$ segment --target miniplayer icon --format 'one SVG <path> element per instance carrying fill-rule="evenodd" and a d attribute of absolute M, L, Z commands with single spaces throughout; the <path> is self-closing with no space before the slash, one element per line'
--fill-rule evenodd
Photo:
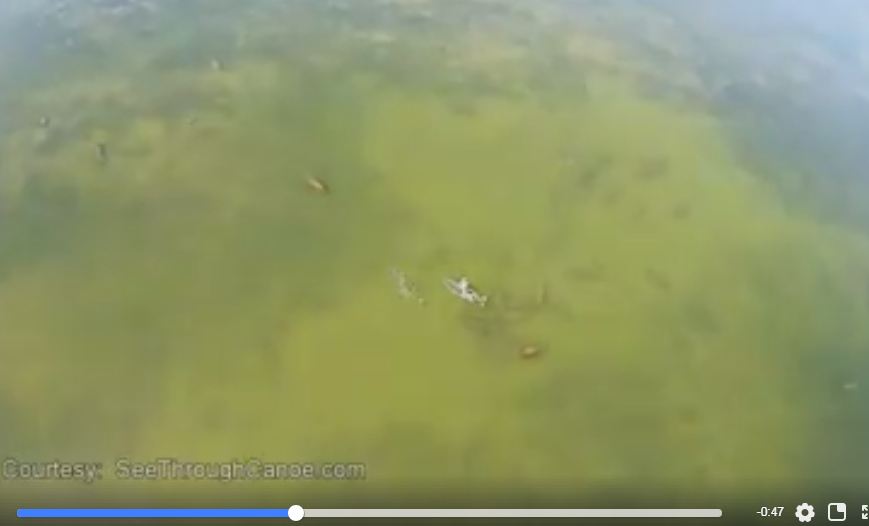
<path fill-rule="evenodd" d="M 845 503 L 828 503 L 828 520 L 835 522 L 841 522 L 846 520 L 846 515 L 847 507 Z"/>

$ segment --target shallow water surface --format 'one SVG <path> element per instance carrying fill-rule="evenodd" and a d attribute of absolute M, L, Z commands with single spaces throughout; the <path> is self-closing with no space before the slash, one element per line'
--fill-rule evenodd
<path fill-rule="evenodd" d="M 339 1 L 317 2 L 81 1 L 10 2 L 0 12 L 0 159 L 0 456 L 28 459 L 178 459 L 218 461 L 252 457 L 287 462 L 364 462 L 365 481 L 263 483 L 265 488 L 357 497 L 377 489 L 495 493 L 521 487 L 572 495 L 605 488 L 665 488 L 687 494 L 833 483 L 869 488 L 869 380 L 869 231 L 865 136 L 836 115 L 869 115 L 869 35 L 839 19 L 868 16 L 861 4 L 844 2 L 824 19 L 792 12 L 762 55 L 744 52 L 755 35 L 735 31 L 745 12 L 715 18 L 691 2 Z M 464 275 L 490 300 L 486 307 L 467 305 L 448 293 L 441 280 Z M 401 295 L 390 269 L 401 269 L 423 302 Z M 220 482 L 161 482 L 190 491 L 226 489 Z M 762 16 L 777 21 L 789 7 L 770 1 Z M 853 42 L 831 41 L 828 24 L 853 33 Z M 137 484 L 113 480 L 110 469 L 99 486 L 108 491 Z M 532 360 L 519 356 L 526 344 L 541 349 Z M 329 191 L 312 189 L 309 178 L 322 181 Z"/>

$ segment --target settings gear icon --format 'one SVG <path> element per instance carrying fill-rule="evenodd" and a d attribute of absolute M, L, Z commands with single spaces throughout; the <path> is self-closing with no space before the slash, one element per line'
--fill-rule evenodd
<path fill-rule="evenodd" d="M 795 515 L 800 522 L 810 522 L 814 518 L 815 514 L 813 506 L 807 503 L 802 503 L 796 507 L 796 511 Z"/>

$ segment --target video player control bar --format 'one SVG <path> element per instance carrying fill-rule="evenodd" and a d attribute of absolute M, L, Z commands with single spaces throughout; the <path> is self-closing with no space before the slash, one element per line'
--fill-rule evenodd
<path fill-rule="evenodd" d="M 36 518 L 89 519 L 135 519 L 150 518 L 154 519 L 241 518 L 288 518 L 293 521 L 299 521 L 305 518 L 718 518 L 722 517 L 722 509 L 374 509 L 370 508 L 354 509 L 305 509 L 297 504 L 287 509 L 281 508 L 19 508 L 16 515 L 23 519 Z"/>

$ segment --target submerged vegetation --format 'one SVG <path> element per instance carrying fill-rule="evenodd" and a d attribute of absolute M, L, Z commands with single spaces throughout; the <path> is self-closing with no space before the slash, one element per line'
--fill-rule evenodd
<path fill-rule="evenodd" d="M 367 487 L 423 489 L 449 484 L 458 493 L 528 486 L 561 491 L 654 484 L 686 493 L 798 484 L 807 477 L 867 480 L 869 460 L 856 454 L 869 427 L 865 381 L 869 357 L 869 224 L 855 205 L 869 197 L 865 174 L 842 175 L 851 162 L 835 163 L 834 175 L 812 153 L 768 145 L 787 122 L 776 108 L 739 98 L 774 84 L 788 98 L 784 77 L 750 78 L 737 59 L 708 73 L 727 53 L 685 42 L 681 2 L 619 3 L 540 1 L 254 1 L 41 0 L 0 6 L 0 429 L 0 456 L 186 457 L 215 460 L 258 455 L 285 461 L 351 460 L 367 463 Z M 444 290 L 444 277 L 470 275 L 486 306 L 458 301 Z M 353 495 L 360 482 L 301 489 Z M 747 115 L 764 123 L 746 138 Z"/>

